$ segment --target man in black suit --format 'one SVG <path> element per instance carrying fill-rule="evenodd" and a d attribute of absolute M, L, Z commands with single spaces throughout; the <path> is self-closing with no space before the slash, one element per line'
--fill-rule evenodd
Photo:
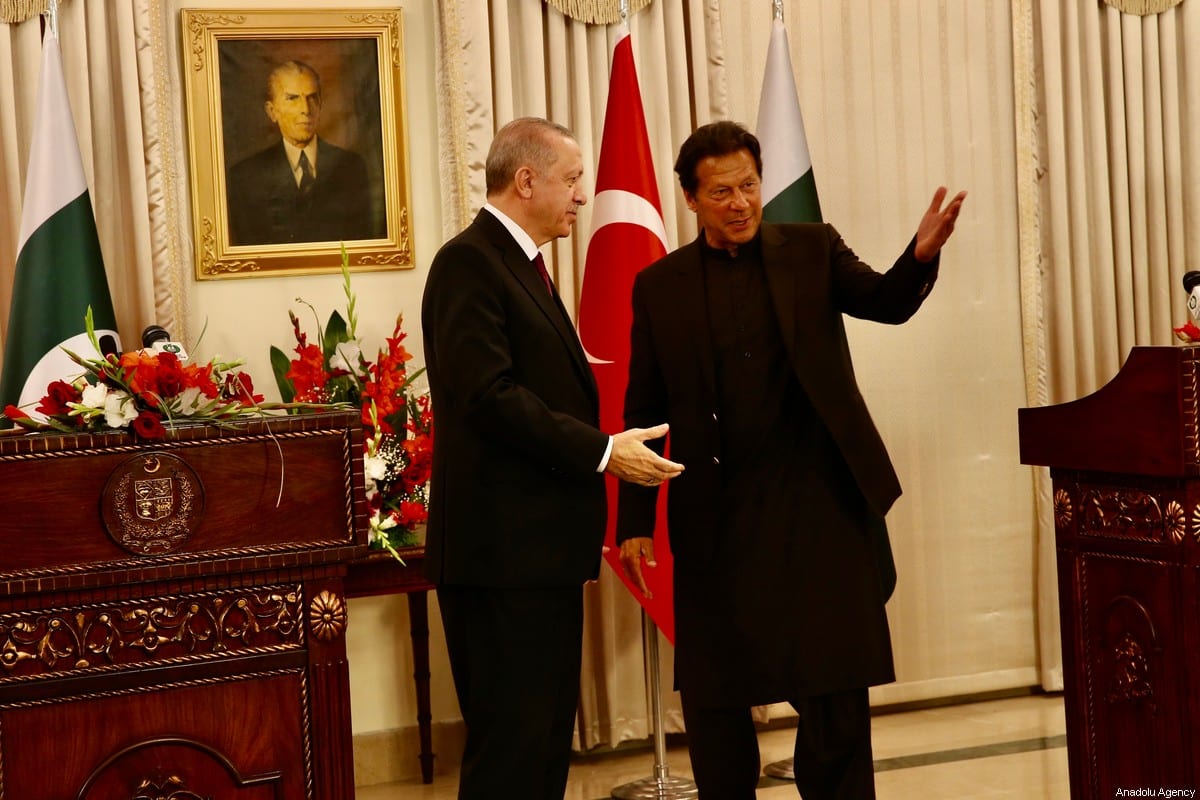
<path fill-rule="evenodd" d="M 227 190 L 230 245 L 258 245 L 357 240 L 382 237 L 384 232 L 372 216 L 366 165 L 360 156 L 317 137 L 322 101 L 319 76 L 308 64 L 292 60 L 274 68 L 268 79 L 265 114 L 279 127 L 281 141 L 235 164 L 228 172 Z"/>
<path fill-rule="evenodd" d="M 644 441 L 666 435 L 666 424 L 610 435 L 600 432 L 597 390 L 581 344 L 544 267 L 539 246 L 570 233 L 579 206 L 584 203 L 581 150 L 569 130 L 539 118 L 522 118 L 505 125 L 496 135 L 486 159 L 487 203 L 470 226 L 443 246 L 433 260 L 423 297 L 422 318 L 426 364 L 437 425 L 425 560 L 426 576 L 436 584 L 452 671 L 467 732 L 458 796 L 462 799 L 512 797 L 527 800 L 561 800 L 565 790 L 579 686 L 582 633 L 582 584 L 598 575 L 606 518 L 605 471 L 644 485 L 657 485 L 682 470 L 645 446 Z"/>
<path fill-rule="evenodd" d="M 698 216 L 700 237 L 642 271 L 635 281 L 630 376 L 625 404 L 625 423 L 668 420 L 671 455 L 688 469 L 668 490 L 668 526 L 674 561 L 676 671 L 693 769 L 701 800 L 754 800 L 760 761 L 750 707 L 787 701 L 799 712 L 795 754 L 796 786 L 805 800 L 862 800 L 875 797 L 867 687 L 895 680 L 885 606 L 896 578 L 883 516 L 900 493 L 900 485 L 855 381 L 842 314 L 898 325 L 917 311 L 936 279 L 940 250 L 953 229 L 965 192 L 941 207 L 947 191 L 939 188 L 912 241 L 890 271 L 880 275 L 858 259 L 831 226 L 823 224 L 774 225 L 762 222 L 760 147 L 756 138 L 737 123 L 719 122 L 701 127 L 683 144 L 675 167 L 688 205 Z M 646 592 L 642 568 L 654 560 L 652 543 L 657 487 L 620 486 L 617 536 L 626 572 Z"/>

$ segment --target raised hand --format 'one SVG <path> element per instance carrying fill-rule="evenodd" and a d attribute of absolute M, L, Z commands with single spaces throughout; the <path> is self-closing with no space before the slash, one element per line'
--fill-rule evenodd
<path fill-rule="evenodd" d="M 936 190 L 931 204 L 920 221 L 917 233 L 914 254 L 918 261 L 927 262 L 934 258 L 952 234 L 967 191 L 961 191 L 942 209 L 942 203 L 947 193 L 947 188 L 943 186 Z"/>

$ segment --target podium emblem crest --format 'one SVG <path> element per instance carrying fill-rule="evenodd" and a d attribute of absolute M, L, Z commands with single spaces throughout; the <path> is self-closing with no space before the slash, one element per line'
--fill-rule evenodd
<path fill-rule="evenodd" d="M 141 519 L 153 521 L 161 520 L 172 513 L 175 499 L 171 478 L 154 478 L 152 479 L 138 479 L 133 481 L 133 490 L 135 497 L 136 514 Z"/>
<path fill-rule="evenodd" d="M 122 463 L 109 477 L 102 497 L 103 521 L 108 534 L 120 547 L 138 555 L 154 555 L 174 552 L 185 544 L 198 525 L 203 507 L 203 492 L 198 476 L 184 460 L 168 453 L 151 452 L 138 455 Z"/>

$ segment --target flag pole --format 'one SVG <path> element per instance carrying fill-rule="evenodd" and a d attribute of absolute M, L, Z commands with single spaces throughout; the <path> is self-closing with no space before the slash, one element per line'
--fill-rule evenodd
<path fill-rule="evenodd" d="M 791 781 L 795 779 L 794 764 L 794 758 L 786 758 L 781 760 L 769 763 L 763 768 L 763 773 L 769 777 Z M 773 21 L 784 22 L 784 15 L 783 0 L 772 0 Z"/>
<path fill-rule="evenodd" d="M 642 625 L 645 667 L 648 685 L 654 736 L 655 763 L 653 776 L 616 787 L 610 796 L 619 800 L 687 800 L 698 797 L 698 790 L 695 784 L 689 779 L 670 776 L 668 767 L 665 762 L 666 756 L 665 734 L 659 668 L 658 629 L 647 612 L 642 610 Z"/>
<path fill-rule="evenodd" d="M 46 12 L 48 27 L 53 38 L 58 40 L 58 0 L 50 0 L 48 8 Z"/>

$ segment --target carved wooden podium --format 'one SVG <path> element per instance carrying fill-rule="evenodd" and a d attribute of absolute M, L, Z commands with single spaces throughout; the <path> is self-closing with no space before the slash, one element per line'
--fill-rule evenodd
<path fill-rule="evenodd" d="M 1133 349 L 1124 367 L 1110 383 L 1086 398 L 1056 406 L 1019 410 L 1021 463 L 1051 466 L 1065 675 L 1068 754 L 1072 798 L 1110 799 L 1121 789 L 1197 788 L 1200 777 L 1200 359 L 1200 347 L 1141 347 Z"/>
<path fill-rule="evenodd" d="M 366 514 L 361 463 L 362 434 L 354 412 L 257 419 L 228 425 L 175 428 L 165 442 L 141 443 L 123 434 L 7 436 L 0 442 L 0 797 L 36 800 L 145 800 L 149 798 L 236 798 L 240 800 L 349 800 L 354 794 L 343 580 L 348 560 L 365 552 Z"/>

